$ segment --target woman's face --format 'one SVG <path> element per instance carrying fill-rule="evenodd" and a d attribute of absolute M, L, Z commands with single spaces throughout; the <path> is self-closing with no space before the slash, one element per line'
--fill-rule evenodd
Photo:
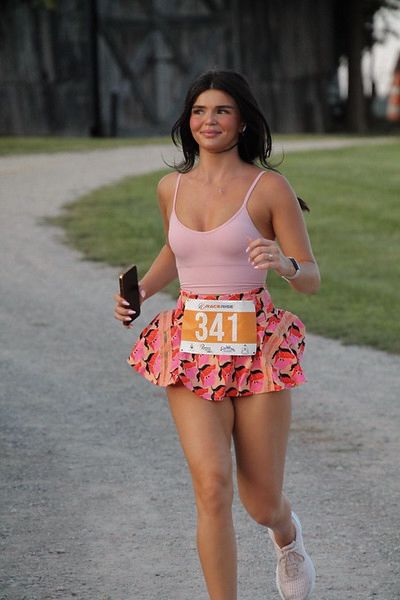
<path fill-rule="evenodd" d="M 193 137 L 198 144 L 200 148 L 213 152 L 220 152 L 237 143 L 239 133 L 243 125 L 237 105 L 234 99 L 228 94 L 220 90 L 214 89 L 210 89 L 200 94 L 196 99 L 192 107 L 190 119 L 190 127 Z"/>

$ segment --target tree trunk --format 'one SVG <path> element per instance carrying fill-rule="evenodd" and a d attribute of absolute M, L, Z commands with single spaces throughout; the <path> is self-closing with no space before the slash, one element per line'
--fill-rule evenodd
<path fill-rule="evenodd" d="M 348 69 L 348 89 L 347 112 L 347 122 L 349 130 L 360 133 L 365 132 L 367 128 L 365 100 L 364 95 L 361 64 L 362 59 L 363 41 L 363 21 L 362 0 L 350 0 L 348 6 L 348 40 L 349 44 Z"/>

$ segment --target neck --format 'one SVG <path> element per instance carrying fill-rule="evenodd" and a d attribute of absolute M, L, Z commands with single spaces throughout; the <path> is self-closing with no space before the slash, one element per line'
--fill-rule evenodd
<path fill-rule="evenodd" d="M 199 160 L 197 167 L 198 174 L 208 181 L 210 182 L 215 181 L 220 182 L 232 177 L 235 174 L 242 168 L 243 162 L 238 155 L 237 146 L 218 153 L 213 153 L 200 149 Z"/>

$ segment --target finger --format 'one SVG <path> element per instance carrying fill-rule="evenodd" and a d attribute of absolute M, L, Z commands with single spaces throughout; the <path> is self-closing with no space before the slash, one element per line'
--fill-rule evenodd
<path fill-rule="evenodd" d="M 265 249 L 261 252 L 260 252 L 252 259 L 250 261 L 253 267 L 257 269 L 277 269 L 279 262 L 279 258 L 276 254 L 274 250 L 270 252 L 265 251 Z"/>
<path fill-rule="evenodd" d="M 271 254 L 274 258 L 276 254 L 276 246 L 274 242 L 266 244 L 260 245 L 250 250 L 248 257 L 250 262 L 254 261 L 257 257 L 262 256 L 265 258 L 271 259 Z"/>
<path fill-rule="evenodd" d="M 127 318 L 132 319 L 132 316 L 136 314 L 136 311 L 132 309 L 121 309 L 117 312 L 121 315 L 122 318 L 127 319 Z"/>
<path fill-rule="evenodd" d="M 128 305 L 117 304 L 114 309 L 115 311 L 122 315 L 126 315 L 133 314 L 136 312 L 130 307 L 129 303 Z"/>
<path fill-rule="evenodd" d="M 120 321 L 123 321 L 126 317 L 126 315 L 119 314 L 115 309 L 114 314 L 114 318 Z"/>
<path fill-rule="evenodd" d="M 274 258 L 271 258 L 263 257 L 257 262 L 253 263 L 253 267 L 256 269 L 277 269 L 279 264 L 279 261 Z"/>
<path fill-rule="evenodd" d="M 249 257 L 249 261 L 253 266 L 262 262 L 265 263 L 270 263 L 276 261 L 276 256 L 272 248 L 271 248 L 269 252 L 267 248 L 260 249 L 255 249 Z"/>
<path fill-rule="evenodd" d="M 267 260 L 271 260 L 275 258 L 275 252 L 274 248 L 263 247 L 255 250 L 253 254 L 254 254 L 254 259 L 257 258 L 263 258 Z"/>
<path fill-rule="evenodd" d="M 114 312 L 115 319 L 116 318 L 120 320 L 124 320 L 129 319 L 127 320 L 132 320 L 132 316 L 136 314 L 136 311 L 129 309 L 116 308 Z"/>
<path fill-rule="evenodd" d="M 146 298 L 147 293 L 144 289 L 139 286 L 139 298 L 140 304 L 142 304 Z"/>
<path fill-rule="evenodd" d="M 253 267 L 258 270 L 259 270 L 268 269 L 266 270 L 276 269 L 277 267 L 276 263 L 272 261 L 263 261 L 265 262 L 260 262 L 256 264 L 253 264 Z"/>
<path fill-rule="evenodd" d="M 126 310 L 130 309 L 130 305 L 128 301 L 123 300 L 117 304 L 117 308 L 121 310 Z"/>
<path fill-rule="evenodd" d="M 265 261 L 253 265 L 254 268 L 258 270 L 267 270 L 276 269 L 276 267 L 275 263 L 269 261 Z"/>
<path fill-rule="evenodd" d="M 113 297 L 116 302 L 120 305 L 126 306 L 130 306 L 129 302 L 127 301 L 122 297 L 118 294 L 115 294 Z"/>
<path fill-rule="evenodd" d="M 258 238 L 254 240 L 250 240 L 246 249 L 246 252 L 249 253 L 255 249 L 259 247 L 270 247 L 270 246 L 275 244 L 275 240 L 270 240 L 266 238 Z"/>

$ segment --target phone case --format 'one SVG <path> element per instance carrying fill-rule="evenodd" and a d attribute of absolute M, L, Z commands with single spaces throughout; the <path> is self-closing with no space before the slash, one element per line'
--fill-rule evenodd
<path fill-rule="evenodd" d="M 140 297 L 138 279 L 137 267 L 134 265 L 126 271 L 120 274 L 119 278 L 120 290 L 120 294 L 125 300 L 129 302 L 131 308 L 136 311 L 134 315 L 132 315 L 132 321 L 136 319 L 140 314 L 141 309 L 140 302 Z"/>

